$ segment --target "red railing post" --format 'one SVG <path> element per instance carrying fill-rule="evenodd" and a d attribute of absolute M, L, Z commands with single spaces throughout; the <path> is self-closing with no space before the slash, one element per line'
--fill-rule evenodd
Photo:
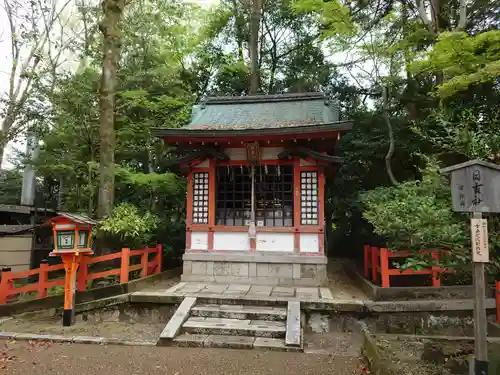
<path fill-rule="evenodd" d="M 390 287 L 390 283 L 388 253 L 388 249 L 386 248 L 380 248 L 380 264 L 381 282 L 381 286 L 384 288 Z"/>
<path fill-rule="evenodd" d="M 149 251 L 148 253 L 149 248 L 146 247 L 143 251 L 142 255 L 141 256 L 141 273 L 140 277 L 144 277 L 148 276 L 148 259 Z"/>
<path fill-rule="evenodd" d="M 500 323 L 500 281 L 495 281 L 495 291 L 496 309 L 496 313 L 497 323 Z"/>
<path fill-rule="evenodd" d="M 0 304 L 5 304 L 9 295 L 10 290 L 11 286 L 10 280 L 11 276 L 11 272 L 2 270 L 0 284 Z"/>
<path fill-rule="evenodd" d="M 367 279 L 369 276 L 369 268 L 370 252 L 370 248 L 368 245 L 364 245 L 364 275 Z"/>
<path fill-rule="evenodd" d="M 372 281 L 374 281 L 374 282 L 378 280 L 378 274 L 377 274 L 379 263 L 379 251 L 377 247 L 371 247 L 371 264 L 372 270 L 371 268 L 372 274 Z"/>
<path fill-rule="evenodd" d="M 37 298 L 43 298 L 47 296 L 47 291 L 46 284 L 48 280 L 48 273 L 47 269 L 49 266 L 47 260 L 42 260 L 40 264 L 39 272 L 38 285 Z"/>
<path fill-rule="evenodd" d="M 80 262 L 80 263 L 77 276 L 77 290 L 80 291 L 85 291 L 87 287 L 88 271 L 88 263 L 89 257 L 87 256 L 83 256 Z"/>
<path fill-rule="evenodd" d="M 156 257 L 157 263 L 156 273 L 161 273 L 162 271 L 162 262 L 163 254 L 162 247 L 161 243 L 156 245 L 157 253 Z"/>
<path fill-rule="evenodd" d="M 441 285 L 440 274 L 439 276 L 440 267 L 436 266 L 433 266 L 432 269 L 432 286 L 435 287 L 440 287 Z M 439 256 L 437 251 L 432 251 L 432 258 L 438 262 L 439 260 Z"/>
<path fill-rule="evenodd" d="M 123 248 L 122 251 L 121 263 L 120 274 L 120 283 L 127 283 L 129 280 L 129 274 L 130 254 L 130 249 L 128 248 Z"/>

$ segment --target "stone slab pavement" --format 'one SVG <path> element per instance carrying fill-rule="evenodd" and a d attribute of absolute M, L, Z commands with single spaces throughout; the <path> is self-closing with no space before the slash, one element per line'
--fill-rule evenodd
<path fill-rule="evenodd" d="M 332 293 L 332 287 L 292 287 L 236 284 L 222 284 L 191 282 L 181 282 L 169 288 L 164 288 L 161 283 L 157 284 L 153 287 L 147 288 L 132 294 L 142 295 L 150 293 L 160 296 L 171 297 L 203 297 L 235 299 L 242 298 L 269 300 L 312 301 L 328 303 L 339 299 L 340 294 L 343 300 L 350 300 L 363 301 L 369 299 L 359 291 L 353 294 L 352 291 L 343 294 L 338 292 Z"/>
<path fill-rule="evenodd" d="M 290 353 L 267 351 L 194 348 L 118 346 L 47 343 L 34 343 L 18 341 L 0 341 L 3 348 L 0 352 L 0 373 L 7 375 L 28 374 L 32 375 L 63 374 L 96 375 L 121 375 L 125 374 L 158 375 L 266 375 L 315 375 L 319 374 L 326 375 L 363 375 L 363 364 L 358 357 L 351 357 L 297 353 Z"/>

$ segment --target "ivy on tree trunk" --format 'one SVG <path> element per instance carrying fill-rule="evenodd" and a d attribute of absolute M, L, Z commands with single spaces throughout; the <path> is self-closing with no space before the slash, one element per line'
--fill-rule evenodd
<path fill-rule="evenodd" d="M 114 125 L 117 78 L 117 67 L 120 55 L 121 39 L 121 21 L 125 5 L 125 0 L 103 0 L 102 4 L 103 14 L 103 18 L 100 24 L 100 29 L 103 35 L 103 46 L 102 69 L 100 92 L 100 175 L 98 202 L 98 214 L 100 218 L 104 218 L 110 215 L 112 210 L 114 198 L 114 158 L 116 139 Z"/>

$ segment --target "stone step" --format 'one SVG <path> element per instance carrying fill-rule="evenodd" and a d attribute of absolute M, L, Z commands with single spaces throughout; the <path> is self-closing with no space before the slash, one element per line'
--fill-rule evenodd
<path fill-rule="evenodd" d="M 260 337 L 248 336 L 215 335 L 183 333 L 170 342 L 170 346 L 187 347 L 200 347 L 221 348 L 244 349 L 263 349 L 281 351 L 303 351 L 303 348 L 295 347 L 287 347 L 283 339 L 279 338 Z"/>
<path fill-rule="evenodd" d="M 286 308 L 282 307 L 255 306 L 245 305 L 228 305 L 206 304 L 197 305 L 191 309 L 191 316 L 202 317 L 225 318 L 247 320 L 259 320 L 282 321 L 286 320 L 287 313 Z"/>
<path fill-rule="evenodd" d="M 249 336 L 276 338 L 284 338 L 286 333 L 286 327 L 284 321 L 255 320 L 243 319 L 214 318 L 209 317 L 190 317 L 183 325 L 183 331 L 192 334 L 202 334 Z"/>

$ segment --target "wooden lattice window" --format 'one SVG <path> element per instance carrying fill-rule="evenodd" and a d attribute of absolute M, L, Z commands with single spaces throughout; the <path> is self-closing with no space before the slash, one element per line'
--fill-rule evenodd
<path fill-rule="evenodd" d="M 193 207 L 192 220 L 193 224 L 208 224 L 209 208 L 209 176 L 208 172 L 197 172 L 193 174 Z"/>
<path fill-rule="evenodd" d="M 319 211 L 318 206 L 318 173 L 313 171 L 311 172 L 300 172 L 301 190 L 301 225 L 318 225 L 318 215 Z"/>
<path fill-rule="evenodd" d="M 254 181 L 256 225 L 260 227 L 265 226 L 281 227 L 286 226 L 293 226 L 293 166 L 255 165 Z M 216 206 L 216 225 L 241 226 L 249 226 L 251 215 L 252 174 L 250 166 L 223 166 L 217 168 L 216 177 L 217 181 Z"/>

